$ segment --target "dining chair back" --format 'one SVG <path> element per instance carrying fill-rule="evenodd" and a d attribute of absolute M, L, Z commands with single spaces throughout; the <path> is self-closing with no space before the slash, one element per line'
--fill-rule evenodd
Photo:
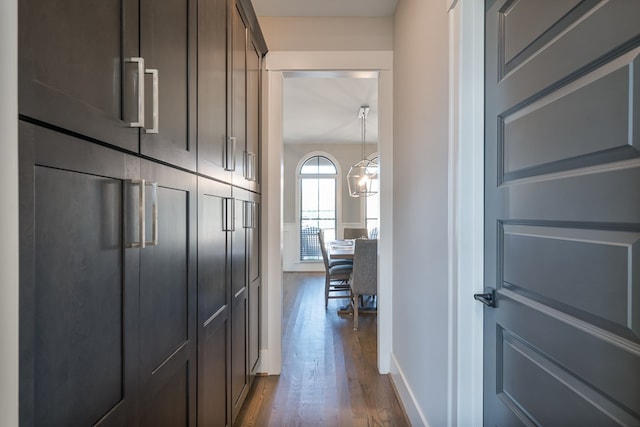
<path fill-rule="evenodd" d="M 377 295 L 377 254 L 378 240 L 358 239 L 355 242 L 353 269 L 350 280 L 351 298 L 351 303 L 353 310 L 354 330 L 358 330 L 359 300 L 361 295 Z"/>
<path fill-rule="evenodd" d="M 318 233 L 318 238 L 325 268 L 325 308 L 327 308 L 329 299 L 339 298 L 346 299 L 350 299 L 349 288 L 349 283 L 348 283 L 353 267 L 352 263 L 331 264 L 324 241 L 323 231 L 321 229 Z"/>
<path fill-rule="evenodd" d="M 368 234 L 368 230 L 365 228 L 344 228 L 344 230 L 343 235 L 344 239 L 357 239 L 363 237 L 367 238 Z"/>

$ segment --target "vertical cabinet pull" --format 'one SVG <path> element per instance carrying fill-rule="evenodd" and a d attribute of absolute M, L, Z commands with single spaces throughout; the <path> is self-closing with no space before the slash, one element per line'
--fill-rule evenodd
<path fill-rule="evenodd" d="M 145 129 L 145 133 L 150 134 L 157 134 L 159 131 L 159 78 L 157 69 L 145 69 L 145 74 L 152 74 L 152 129 Z"/>
<path fill-rule="evenodd" d="M 236 155 L 236 137 L 228 137 L 225 147 L 225 162 L 224 169 L 227 171 L 235 171 L 236 167 L 235 159 Z"/>
<path fill-rule="evenodd" d="M 257 157 L 255 153 L 251 153 L 251 178 L 249 178 L 253 181 L 255 181 L 257 180 L 257 176 L 256 161 Z"/>
<path fill-rule="evenodd" d="M 247 201 L 243 201 L 243 206 L 244 210 L 243 217 L 243 228 L 251 228 L 250 223 L 251 219 L 250 218 L 251 213 L 250 210 L 250 203 L 252 202 Z"/>
<path fill-rule="evenodd" d="M 243 227 L 245 228 L 252 229 L 256 228 L 255 213 L 256 203 L 249 201 L 244 201 L 244 212 Z"/>
<path fill-rule="evenodd" d="M 138 240 L 131 243 L 128 247 L 131 248 L 144 248 L 146 243 L 145 232 L 145 204 L 146 196 L 145 192 L 146 186 L 145 180 L 130 180 L 131 186 L 139 186 L 138 211 Z"/>
<path fill-rule="evenodd" d="M 151 187 L 152 195 L 152 240 L 145 242 L 146 246 L 158 246 L 158 195 L 157 188 L 158 186 L 157 182 L 149 182 L 144 185 Z"/>
<path fill-rule="evenodd" d="M 144 102 L 145 97 L 144 88 L 144 78 L 145 74 L 144 59 L 140 57 L 132 57 L 126 59 L 126 62 L 137 63 L 137 76 L 138 114 L 138 121 L 129 123 L 129 127 L 137 127 L 144 128 L 145 115 Z"/>
<path fill-rule="evenodd" d="M 128 247 L 131 248 L 139 248 L 143 249 L 147 246 L 157 246 L 158 242 L 158 207 L 157 186 L 157 182 L 147 182 L 143 179 L 139 180 L 131 180 L 129 181 L 132 186 L 140 186 L 138 202 L 138 240 L 131 243 Z M 146 188 L 148 185 L 152 190 L 152 241 L 146 241 Z"/>
<path fill-rule="evenodd" d="M 223 205 L 223 231 L 235 231 L 235 198 L 225 198 Z"/>
<path fill-rule="evenodd" d="M 245 179 L 252 181 L 256 181 L 256 171 L 255 173 L 256 155 L 251 152 L 245 152 Z"/>

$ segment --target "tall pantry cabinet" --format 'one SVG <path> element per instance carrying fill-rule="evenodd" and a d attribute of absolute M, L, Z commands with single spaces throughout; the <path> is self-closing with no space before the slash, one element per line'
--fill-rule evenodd
<path fill-rule="evenodd" d="M 259 95 L 261 59 L 267 50 L 249 0 L 103 0 L 90 5 L 77 0 L 24 0 L 19 3 L 20 220 L 20 425 L 232 426 L 256 370 L 259 345 L 259 201 Z M 245 45 L 245 70 L 238 69 L 240 56 L 230 46 Z M 239 12 L 241 30 L 233 18 Z M 244 73 L 244 87 L 237 87 Z"/>

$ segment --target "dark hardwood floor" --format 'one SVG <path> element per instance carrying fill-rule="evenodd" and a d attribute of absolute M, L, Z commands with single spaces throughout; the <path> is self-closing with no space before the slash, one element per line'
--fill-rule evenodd
<path fill-rule="evenodd" d="M 282 375 L 258 377 L 236 422 L 236 426 L 409 426 L 388 375 L 380 375 L 377 370 L 377 320 L 375 315 L 361 315 L 359 331 L 352 331 L 353 321 L 351 315 L 337 315 L 337 308 L 347 303 L 347 299 L 330 299 L 328 309 L 324 309 L 324 275 L 315 273 L 284 273 L 283 351 Z"/>

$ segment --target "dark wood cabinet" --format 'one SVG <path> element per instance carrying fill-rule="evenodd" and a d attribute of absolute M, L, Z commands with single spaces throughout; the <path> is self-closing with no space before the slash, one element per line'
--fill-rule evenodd
<path fill-rule="evenodd" d="M 112 145 L 191 170 L 196 168 L 196 15 L 196 0 L 170 0 L 159 2 L 148 0 L 107 0 L 96 5 L 67 0 L 26 0 L 19 5 L 20 35 L 19 39 L 20 95 L 19 113 L 27 120 L 44 123 L 94 140 Z"/>
<path fill-rule="evenodd" d="M 248 258 L 247 262 L 248 274 L 249 297 L 248 305 L 249 309 L 248 316 L 248 326 L 249 332 L 248 341 L 248 358 L 249 364 L 250 382 L 252 382 L 259 368 L 260 354 L 261 315 L 262 293 L 260 267 L 260 232 L 261 228 L 259 195 L 254 194 L 248 203 L 251 214 L 250 226 L 247 232 L 247 238 Z"/>
<path fill-rule="evenodd" d="M 137 110 L 135 92 L 135 67 L 127 62 L 127 58 L 138 56 L 139 35 L 138 30 L 138 11 L 137 0 L 105 0 L 89 5 L 83 2 L 66 0 L 25 0 L 19 2 L 19 113 L 28 119 L 46 123 L 92 139 L 108 143 L 134 152 L 138 151 L 139 129 L 129 126 L 129 122 L 137 121 Z"/>
<path fill-rule="evenodd" d="M 195 426 L 196 416 L 196 399 L 197 351 L 196 322 L 197 188 L 196 176 L 152 162 L 143 160 L 141 164 L 141 176 L 147 184 L 152 183 L 145 195 L 146 217 L 144 223 L 148 243 L 140 252 L 140 357 L 141 425 L 156 426 Z"/>
<path fill-rule="evenodd" d="M 246 146 L 246 171 L 245 176 L 249 182 L 249 188 L 254 191 L 260 192 L 260 180 L 261 172 L 260 168 L 261 158 L 260 129 L 261 131 L 260 115 L 262 80 L 261 68 L 262 66 L 262 57 L 252 40 L 248 40 L 247 63 L 247 120 L 246 127 L 247 131 Z"/>
<path fill-rule="evenodd" d="M 231 281 L 232 285 L 231 294 L 231 311 L 232 315 L 231 334 L 231 363 L 232 421 L 234 421 L 245 399 L 252 381 L 252 374 L 257 366 L 259 357 L 259 296 L 260 292 L 259 271 L 259 238 L 259 224 L 258 195 L 243 189 L 234 188 L 233 193 L 235 210 L 235 226 L 232 234 Z"/>
<path fill-rule="evenodd" d="M 23 122 L 21 126 L 21 213 L 25 219 L 22 244 L 21 250 L 23 279 L 21 301 L 24 316 L 21 331 L 23 390 L 21 402 L 24 425 L 68 425 L 121 422 L 127 425 L 195 426 L 196 394 L 196 176 Z"/>
<path fill-rule="evenodd" d="M 249 0 L 107 0 L 88 6 L 72 0 L 23 0 L 19 6 L 20 218 L 20 425 L 183 426 L 232 426 L 259 366 L 260 327 L 259 218 L 260 59 L 267 52 Z"/>
<path fill-rule="evenodd" d="M 230 156 L 232 163 L 229 167 L 234 173 L 232 178 L 235 185 L 246 186 L 245 164 L 246 160 L 246 123 L 247 63 L 247 29 L 240 6 L 236 4 L 232 9 L 231 17 L 230 72 L 230 105 L 227 110 L 231 113 L 229 118 Z"/>
<path fill-rule="evenodd" d="M 132 242 L 127 235 L 127 215 L 133 210 L 136 197 L 131 181 L 139 177 L 139 159 L 71 137 L 23 122 L 20 126 L 20 213 L 21 217 L 20 272 L 21 278 L 20 301 L 20 425 L 136 425 L 138 401 L 139 283 L 140 249 L 129 248 Z"/>
<path fill-rule="evenodd" d="M 199 226 L 198 251 L 198 417 L 198 425 L 222 427 L 231 425 L 227 404 L 229 392 L 228 366 L 230 359 L 230 340 L 231 323 L 229 267 L 228 249 L 231 243 L 231 228 L 230 203 L 232 202 L 230 185 L 200 177 L 199 184 L 198 222 Z"/>
<path fill-rule="evenodd" d="M 228 146 L 227 127 L 227 0 L 198 0 L 198 90 L 198 172 L 204 175 L 227 182 L 231 182 L 231 169 L 227 164 L 231 165 L 231 159 L 227 157 Z"/>
<path fill-rule="evenodd" d="M 245 201 L 235 196 L 238 190 L 234 189 L 233 210 L 233 224 L 231 254 L 231 314 L 232 318 L 231 327 L 231 391 L 232 421 L 234 421 L 247 394 L 249 385 L 248 356 L 247 348 L 248 340 L 248 293 L 246 263 L 247 255 Z"/>
<path fill-rule="evenodd" d="M 191 170 L 196 170 L 196 159 L 197 53 L 196 39 L 197 35 L 197 7 L 196 0 L 140 0 L 140 57 L 144 58 L 146 70 L 157 70 L 157 76 L 149 72 L 145 79 L 145 129 L 141 131 L 140 151 L 143 155 Z"/>

